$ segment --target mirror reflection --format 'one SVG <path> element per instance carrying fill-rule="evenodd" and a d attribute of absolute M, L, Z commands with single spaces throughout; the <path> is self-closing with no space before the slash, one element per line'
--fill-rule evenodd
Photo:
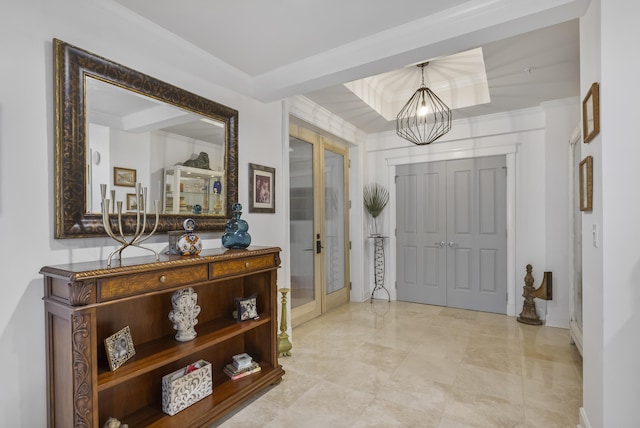
<path fill-rule="evenodd" d="M 100 184 L 107 184 L 108 194 L 117 201 L 128 201 L 135 192 L 127 180 L 120 180 L 118 175 L 121 170 L 136 176 L 135 180 L 148 189 L 149 207 L 153 207 L 153 201 L 158 199 L 161 214 L 217 215 L 226 214 L 225 151 L 225 123 L 174 106 L 86 75 L 85 80 L 87 145 L 86 156 L 87 173 L 86 194 L 86 213 L 101 213 L 101 199 Z M 124 203 L 128 211 L 133 208 L 130 204 Z"/>
<path fill-rule="evenodd" d="M 55 147 L 54 151 L 55 239 L 102 236 L 106 234 L 101 212 L 102 184 L 106 187 L 104 196 L 122 206 L 123 216 L 109 216 L 109 220 L 126 234 L 135 233 L 137 228 L 137 208 L 149 207 L 148 213 L 154 212 L 154 200 L 158 200 L 158 217 L 147 226 L 160 233 L 182 229 L 185 219 L 195 216 L 199 232 L 224 230 L 232 206 L 238 199 L 238 111 L 234 109 L 61 41 L 53 39 L 55 92 L 54 117 Z M 146 189 L 148 201 L 136 202 L 134 183 L 140 183 Z"/>

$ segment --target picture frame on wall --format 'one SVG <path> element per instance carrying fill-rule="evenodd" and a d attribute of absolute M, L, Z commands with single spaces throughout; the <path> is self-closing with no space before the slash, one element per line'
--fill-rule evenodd
<path fill-rule="evenodd" d="M 138 207 L 137 201 L 136 194 L 131 193 L 127 193 L 126 196 L 126 210 L 129 211 L 137 211 Z M 140 197 L 142 200 L 142 195 Z"/>
<path fill-rule="evenodd" d="M 583 140 L 584 143 L 588 143 L 599 133 L 600 129 L 599 94 L 599 84 L 595 81 L 591 86 L 584 99 L 582 104 Z"/>
<path fill-rule="evenodd" d="M 111 371 L 114 371 L 135 355 L 135 350 L 129 327 L 128 325 L 105 339 L 104 342 L 108 360 Z"/>
<path fill-rule="evenodd" d="M 275 213 L 275 168 L 249 163 L 249 212 L 262 213 Z"/>
<path fill-rule="evenodd" d="M 114 185 L 116 186 L 131 187 L 135 187 L 136 181 L 136 170 L 127 168 L 118 167 L 114 167 Z"/>
<path fill-rule="evenodd" d="M 579 163 L 580 201 L 580 211 L 592 211 L 593 207 L 593 156 L 588 156 Z"/>

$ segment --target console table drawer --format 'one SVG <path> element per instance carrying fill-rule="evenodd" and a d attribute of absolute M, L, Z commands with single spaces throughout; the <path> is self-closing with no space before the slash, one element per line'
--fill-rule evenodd
<path fill-rule="evenodd" d="M 201 265 L 142 273 L 103 279 L 98 281 L 98 295 L 99 301 L 105 301 L 150 291 L 178 286 L 186 286 L 193 283 L 200 282 L 208 280 L 208 271 L 206 263 Z"/>
<path fill-rule="evenodd" d="M 242 260 L 233 260 L 221 262 L 216 262 L 212 264 L 212 277 L 217 278 L 242 273 L 246 273 L 276 266 L 275 260 L 273 255 L 267 255 L 258 257 L 249 258 Z"/>

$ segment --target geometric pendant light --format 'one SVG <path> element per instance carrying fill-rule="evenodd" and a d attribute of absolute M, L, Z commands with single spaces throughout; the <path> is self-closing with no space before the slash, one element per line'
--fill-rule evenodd
<path fill-rule="evenodd" d="M 451 111 L 442 100 L 425 85 L 424 80 L 424 67 L 429 64 L 426 62 L 418 65 L 421 69 L 422 75 L 422 83 L 420 87 L 407 102 L 397 115 L 396 122 L 396 131 L 399 136 L 417 145 L 425 145 L 431 143 L 447 133 L 451 128 Z"/>

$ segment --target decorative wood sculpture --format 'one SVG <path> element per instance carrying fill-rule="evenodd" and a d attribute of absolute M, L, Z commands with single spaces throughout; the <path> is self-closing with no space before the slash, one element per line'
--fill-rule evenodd
<path fill-rule="evenodd" d="M 534 281 L 532 273 L 532 267 L 529 263 L 526 267 L 526 274 L 524 279 L 525 283 L 523 287 L 523 296 L 525 299 L 521 313 L 517 318 L 517 321 L 523 323 L 533 325 L 541 325 L 542 321 L 537 314 L 534 298 L 540 298 L 546 300 L 552 300 L 552 272 L 544 272 L 542 284 L 536 290 L 533 285 Z"/>

